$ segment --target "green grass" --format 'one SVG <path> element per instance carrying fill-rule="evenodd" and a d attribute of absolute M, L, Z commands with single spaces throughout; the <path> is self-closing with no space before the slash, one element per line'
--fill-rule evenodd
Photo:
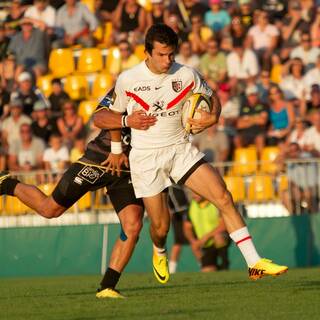
<path fill-rule="evenodd" d="M 118 287 L 127 298 L 123 300 L 95 299 L 95 290 L 100 280 L 101 276 L 83 276 L 7 279 L 1 279 L 0 290 L 0 319 L 28 320 L 35 319 L 71 319 L 75 320 L 104 319 L 209 319 L 221 320 L 226 319 L 238 319 L 242 320 L 257 319 L 300 319 L 320 319 L 320 274 L 318 269 L 296 269 L 276 278 L 265 278 L 258 281 L 248 281 L 245 271 L 232 271 L 206 274 L 198 273 L 179 273 L 172 276 L 169 283 L 165 285 L 158 284 L 151 274 L 124 274 Z"/>

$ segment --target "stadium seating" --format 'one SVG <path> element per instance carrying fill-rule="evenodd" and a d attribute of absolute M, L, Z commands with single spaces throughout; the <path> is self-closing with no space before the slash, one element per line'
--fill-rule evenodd
<path fill-rule="evenodd" d="M 48 75 L 40 76 L 37 81 L 37 86 L 41 91 L 44 95 L 44 96 L 48 98 L 52 92 L 52 87 L 51 82 L 53 78 L 52 74 L 46 74 Z"/>
<path fill-rule="evenodd" d="M 236 176 L 226 176 L 225 175 L 224 180 L 227 186 L 228 191 L 229 190 L 233 197 L 233 199 L 235 203 L 239 202 L 243 202 L 245 199 L 245 184 L 243 178 L 244 177 Z"/>
<path fill-rule="evenodd" d="M 88 82 L 85 76 L 81 75 L 69 75 L 66 79 L 64 85 L 64 89 L 69 95 L 71 99 L 75 100 L 79 100 L 86 99 L 88 96 L 89 89 L 88 86 Z"/>
<path fill-rule="evenodd" d="M 145 47 L 144 44 L 140 44 L 136 46 L 134 50 L 134 54 L 142 61 L 146 58 L 146 55 L 144 51 L 145 51 Z"/>
<path fill-rule="evenodd" d="M 91 96 L 94 99 L 99 99 L 105 96 L 106 93 L 112 88 L 113 84 L 113 79 L 111 75 L 107 73 L 101 73 L 99 74 L 98 74 L 93 82 Z"/>
<path fill-rule="evenodd" d="M 120 52 L 118 47 L 116 46 L 109 48 L 108 53 L 106 60 L 106 68 L 105 66 L 106 71 L 110 71 L 110 68 L 112 64 L 120 64 L 121 62 Z"/>
<path fill-rule="evenodd" d="M 84 100 L 80 102 L 78 110 L 78 113 L 82 118 L 85 125 L 89 120 L 97 106 L 97 101 L 95 100 Z"/>
<path fill-rule="evenodd" d="M 276 159 L 280 152 L 280 151 L 279 147 L 273 146 L 268 146 L 270 147 L 266 147 L 262 150 L 261 157 L 261 162 L 260 171 L 266 173 L 274 174 L 279 171 L 279 166 L 275 163 L 275 159 Z"/>
<path fill-rule="evenodd" d="M 94 13 L 95 11 L 95 0 L 81 0 L 81 3 L 86 5 L 91 12 Z"/>
<path fill-rule="evenodd" d="M 271 176 L 261 175 L 257 176 L 253 176 L 249 184 L 248 191 L 248 200 L 251 202 L 263 202 L 273 200 L 275 199 L 275 195 L 272 178 Z"/>
<path fill-rule="evenodd" d="M 75 64 L 72 50 L 68 48 L 64 48 L 66 49 L 54 49 L 50 52 L 49 59 L 49 67 L 50 71 L 54 77 L 56 77 L 61 78 L 71 74 L 75 71 Z"/>
<path fill-rule="evenodd" d="M 112 42 L 112 40 L 113 26 L 111 22 L 106 22 L 104 26 L 104 31 L 103 42 L 108 48 Z"/>
<path fill-rule="evenodd" d="M 232 174 L 237 175 L 248 175 L 256 173 L 257 169 L 257 160 L 258 162 L 257 152 L 255 147 L 249 147 L 247 148 L 239 148 L 235 149 L 234 156 L 234 164 L 232 168 Z"/>
<path fill-rule="evenodd" d="M 31 209 L 29 208 L 21 202 L 18 198 L 9 196 L 6 196 L 5 199 L 5 212 L 9 215 L 20 215 L 28 213 L 26 212 L 31 212 Z"/>
<path fill-rule="evenodd" d="M 101 52 L 98 48 L 85 48 L 80 50 L 78 63 L 77 67 L 77 71 L 81 73 L 92 73 L 101 71 L 103 68 L 103 60 Z"/>

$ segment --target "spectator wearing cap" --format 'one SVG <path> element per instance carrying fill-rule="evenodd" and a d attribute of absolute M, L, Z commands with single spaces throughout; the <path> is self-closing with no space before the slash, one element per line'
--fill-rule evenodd
<path fill-rule="evenodd" d="M 40 29 L 40 30 L 49 33 L 47 34 L 52 34 L 56 19 L 56 11 L 53 7 L 49 5 L 49 0 L 34 0 L 34 4 L 28 8 L 25 12 L 24 17 L 29 18 L 31 22 L 32 22 L 34 27 Z"/>
<path fill-rule="evenodd" d="M 212 38 L 214 34 L 213 32 L 208 26 L 204 25 L 203 21 L 203 17 L 199 14 L 194 14 L 190 16 L 191 26 L 191 30 L 188 35 L 188 39 L 190 42 L 192 46 L 192 51 L 197 54 L 202 54 L 206 51 L 207 47 L 207 41 L 211 38 Z"/>
<path fill-rule="evenodd" d="M 9 51 L 14 53 L 17 60 L 17 64 L 20 72 L 24 70 L 31 72 L 34 72 L 37 78 L 43 74 L 46 70 L 47 65 L 45 56 L 46 54 L 46 40 L 43 32 L 37 29 L 34 29 L 31 21 L 25 18 L 21 22 L 22 30 L 15 35 L 11 40 L 9 46 Z"/>
<path fill-rule="evenodd" d="M 50 171 L 49 178 L 49 182 L 55 182 L 60 178 L 61 174 L 67 167 L 69 160 L 69 152 L 66 146 L 63 145 L 62 140 L 62 136 L 57 133 L 50 135 L 49 146 L 44 151 L 43 158 L 44 166 L 46 170 Z"/>
<path fill-rule="evenodd" d="M 149 27 L 154 24 L 161 23 L 167 23 L 170 13 L 164 2 L 164 0 L 151 0 L 151 3 L 152 7 L 150 12 L 147 12 L 147 26 Z"/>
<path fill-rule="evenodd" d="M 302 61 L 305 67 L 306 71 L 309 70 L 314 67 L 318 56 L 320 53 L 320 49 L 317 47 L 312 47 L 311 44 L 311 38 L 309 32 L 305 32 L 301 34 L 301 45 L 295 48 L 291 51 L 290 58 L 292 59 L 296 58 L 300 58 Z"/>
<path fill-rule="evenodd" d="M 13 171 L 30 171 L 40 169 L 42 168 L 42 162 L 43 154 L 45 146 L 42 140 L 33 136 L 31 125 L 24 123 L 19 128 L 19 139 L 14 141 L 9 147 L 9 155 L 8 159 L 9 169 Z"/>
<path fill-rule="evenodd" d="M 23 102 L 19 99 L 11 99 L 9 103 L 10 109 L 10 116 L 3 120 L 1 128 L 2 134 L 2 141 L 3 141 L 2 145 L 6 147 L 11 145 L 14 141 L 20 139 L 20 126 L 26 123 L 31 125 L 31 119 L 27 116 L 23 114 Z"/>
<path fill-rule="evenodd" d="M 207 52 L 200 59 L 200 68 L 199 66 L 200 71 L 210 87 L 216 89 L 218 84 L 223 82 L 226 78 L 227 72 L 226 57 L 224 53 L 219 50 L 219 46 L 218 41 L 211 37 L 207 44 Z"/>
<path fill-rule="evenodd" d="M 256 55 L 251 49 L 247 49 L 243 47 L 242 41 L 239 39 L 235 39 L 233 43 L 233 51 L 227 55 L 227 69 L 228 77 L 230 78 L 230 82 L 232 87 L 237 87 L 240 83 L 240 86 L 254 81 L 258 74 L 259 70 L 259 66 Z"/>
<path fill-rule="evenodd" d="M 60 79 L 59 78 L 55 78 L 51 81 L 52 87 L 52 92 L 48 98 L 50 103 L 51 109 L 51 116 L 54 118 L 60 117 L 62 114 L 62 106 L 63 102 L 70 99 L 69 95 L 63 90 L 62 84 Z"/>
<path fill-rule="evenodd" d="M 253 22 L 253 14 L 252 1 L 250 0 L 240 0 L 238 1 L 239 7 L 239 11 L 241 23 L 244 27 L 247 32 L 251 26 L 252 28 Z"/>
<path fill-rule="evenodd" d="M 269 116 L 270 124 L 269 129 L 267 133 L 268 145 L 282 145 L 285 141 L 287 136 L 290 132 L 295 121 L 295 116 L 294 109 L 292 103 L 284 99 L 283 93 L 278 85 L 271 85 L 269 89 Z"/>
<path fill-rule="evenodd" d="M 271 57 L 271 55 L 277 46 L 279 35 L 279 31 L 276 26 L 269 23 L 269 19 L 267 11 L 261 11 L 258 15 L 257 19 L 257 23 L 249 29 L 248 34 L 248 46 L 256 52 L 262 63 L 268 62 Z"/>
<path fill-rule="evenodd" d="M 52 119 L 49 119 L 48 111 L 49 111 L 48 107 L 44 101 L 42 100 L 38 100 L 34 105 L 34 120 L 31 125 L 32 127 L 33 134 L 37 137 L 42 139 L 46 144 L 49 142 L 49 138 L 51 134 L 57 132 L 56 122 Z"/>
<path fill-rule="evenodd" d="M 209 0 L 209 4 L 211 9 L 210 11 L 206 12 L 204 19 L 206 25 L 207 25 L 216 33 L 226 33 L 229 29 L 231 21 L 231 18 L 229 14 L 226 10 L 222 9 L 222 1 L 220 0 Z"/>
<path fill-rule="evenodd" d="M 32 78 L 31 74 L 27 72 L 21 72 L 17 79 L 18 85 L 18 86 L 17 90 L 12 93 L 12 96 L 16 97 L 22 100 L 23 106 L 23 111 L 26 115 L 30 116 L 32 115 L 34 103 L 40 98 L 37 96 L 33 87 Z"/>
<path fill-rule="evenodd" d="M 219 128 L 223 130 L 228 136 L 235 136 L 235 127 L 236 121 L 239 115 L 240 109 L 240 102 L 238 96 L 232 96 L 230 83 L 223 83 L 219 85 L 217 93 L 220 100 L 221 106 L 221 114 L 219 120 Z"/>
<path fill-rule="evenodd" d="M 64 31 L 64 36 L 63 40 L 57 40 L 54 45 L 55 47 L 64 46 L 71 46 L 75 44 L 80 44 L 86 47 L 90 47 L 94 46 L 94 42 L 92 34 L 98 26 L 98 22 L 94 14 L 90 12 L 87 6 L 75 0 L 66 0 L 64 5 L 58 10 L 57 15 L 56 26 Z"/>
<path fill-rule="evenodd" d="M 179 53 L 176 55 L 175 60 L 177 62 L 181 64 L 186 65 L 195 69 L 198 69 L 200 61 L 198 55 L 194 54 L 192 51 L 192 49 L 190 41 L 184 41 L 180 43 L 179 48 Z"/>
<path fill-rule="evenodd" d="M 265 140 L 266 128 L 268 120 L 268 110 L 267 106 L 263 104 L 259 101 L 258 89 L 256 85 L 251 85 L 246 88 L 245 93 L 246 98 L 241 106 L 240 111 L 240 115 L 237 121 L 236 126 L 238 133 L 234 139 L 234 143 L 236 148 L 246 147 L 251 144 L 255 145 L 259 154 L 261 154 L 262 150 L 265 145 Z"/>

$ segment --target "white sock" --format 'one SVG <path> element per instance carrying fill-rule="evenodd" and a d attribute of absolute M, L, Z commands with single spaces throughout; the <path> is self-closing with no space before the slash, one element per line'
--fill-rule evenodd
<path fill-rule="evenodd" d="M 169 263 L 169 273 L 172 274 L 176 272 L 177 266 L 177 262 L 175 261 L 170 260 Z"/>
<path fill-rule="evenodd" d="M 158 256 L 166 256 L 166 248 L 159 248 L 153 244 L 153 249 L 156 253 L 157 251 Z"/>
<path fill-rule="evenodd" d="M 248 230 L 246 226 L 242 228 L 237 230 L 231 233 L 230 234 L 231 239 L 236 243 L 242 254 L 249 268 L 255 265 L 261 258 L 258 254 L 252 240 Z"/>

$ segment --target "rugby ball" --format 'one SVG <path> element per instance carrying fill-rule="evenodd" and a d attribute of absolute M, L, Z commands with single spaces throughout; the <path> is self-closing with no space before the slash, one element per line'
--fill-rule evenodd
<path fill-rule="evenodd" d="M 200 119 L 201 118 L 201 114 L 198 110 L 203 110 L 207 112 L 211 112 L 212 110 L 211 98 L 204 94 L 196 93 L 197 94 L 192 94 L 185 102 L 182 107 L 182 118 L 181 116 L 182 125 L 185 129 L 186 132 L 192 134 L 196 134 L 200 132 L 202 130 L 196 130 L 192 129 L 190 125 L 187 121 L 190 118 L 196 119 Z"/>

